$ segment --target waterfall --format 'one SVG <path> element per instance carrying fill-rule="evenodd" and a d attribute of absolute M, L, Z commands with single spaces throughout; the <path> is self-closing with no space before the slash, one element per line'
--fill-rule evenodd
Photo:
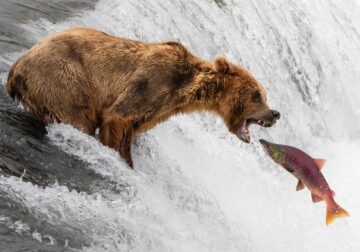
<path fill-rule="evenodd" d="M 7 100 L 4 90 L 0 94 L 1 107 L 15 113 L 18 117 L 4 117 L 9 123 L 0 123 L 0 129 L 7 137 L 1 138 L 3 145 L 29 154 L 34 161 L 18 160 L 0 152 L 0 169 L 25 171 L 24 177 L 0 175 L 0 197 L 4 202 L 4 211 L 0 211 L 0 225 L 34 242 L 56 248 L 69 247 L 91 251 L 357 251 L 360 246 L 358 235 L 360 231 L 360 171 L 358 165 L 360 157 L 360 3 L 355 0 L 340 1 L 330 0 L 313 1 L 211 0 L 184 1 L 146 0 L 131 1 L 100 0 L 93 9 L 83 9 L 60 21 L 43 17 L 17 24 L 28 44 L 23 43 L 11 51 L 1 53 L 0 62 L 6 66 L 0 76 L 3 90 L 8 68 L 19 56 L 49 33 L 76 26 L 92 27 L 116 36 L 151 42 L 174 40 L 180 42 L 197 57 L 210 61 L 217 55 L 224 55 L 233 63 L 247 68 L 265 88 L 269 106 L 281 112 L 282 117 L 272 128 L 250 127 L 252 142 L 246 145 L 229 132 L 221 119 L 211 113 L 195 113 L 175 116 L 139 136 L 132 147 L 135 170 L 131 170 L 115 151 L 104 146 L 95 138 L 86 135 L 68 125 L 57 124 L 46 126 L 47 133 L 42 136 L 31 135 L 21 122 L 32 120 L 18 105 Z M 351 217 L 338 219 L 329 226 L 325 225 L 326 206 L 324 202 L 313 204 L 309 190 L 295 191 L 297 181 L 282 168 L 266 157 L 258 142 L 261 137 L 273 142 L 295 146 L 318 158 L 327 160 L 322 172 L 336 194 L 335 200 L 350 213 Z M 50 182 L 45 185 L 39 183 L 47 176 Z M 23 131 L 5 125 L 18 125 Z M 12 208 L 20 214 L 10 214 Z M 46 171 L 42 176 L 38 170 Z"/>

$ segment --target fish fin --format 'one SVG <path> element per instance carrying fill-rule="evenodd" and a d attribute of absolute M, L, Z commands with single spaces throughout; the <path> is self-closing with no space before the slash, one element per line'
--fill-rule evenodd
<path fill-rule="evenodd" d="M 298 183 L 296 187 L 296 191 L 302 190 L 305 186 L 302 180 L 301 181 L 299 178 Z"/>
<path fill-rule="evenodd" d="M 324 200 L 322 198 L 318 196 L 313 193 L 311 193 L 313 203 L 314 201 L 314 203 Z"/>
<path fill-rule="evenodd" d="M 332 190 L 331 189 L 332 196 L 335 196 L 335 192 Z"/>
<path fill-rule="evenodd" d="M 334 202 L 334 203 L 330 205 L 328 203 L 327 207 L 326 224 L 327 225 L 328 225 L 332 222 L 338 217 L 343 217 L 350 216 L 347 212 L 347 211 L 342 208 Z"/>
<path fill-rule="evenodd" d="M 313 159 L 317 165 L 319 170 L 320 171 L 325 163 L 327 161 L 324 159 Z"/>

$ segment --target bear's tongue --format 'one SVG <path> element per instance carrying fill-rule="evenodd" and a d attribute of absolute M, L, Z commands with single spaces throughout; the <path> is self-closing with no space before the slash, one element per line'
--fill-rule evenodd
<path fill-rule="evenodd" d="M 250 137 L 250 133 L 248 129 L 248 126 L 251 124 L 246 120 L 244 120 L 244 122 L 241 127 L 240 130 L 240 137 L 244 142 L 249 143 L 250 143 L 251 138 Z"/>

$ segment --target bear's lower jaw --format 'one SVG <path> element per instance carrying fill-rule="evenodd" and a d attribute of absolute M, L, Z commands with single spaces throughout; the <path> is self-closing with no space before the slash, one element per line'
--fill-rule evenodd
<path fill-rule="evenodd" d="M 243 122 L 237 135 L 239 139 L 246 143 L 250 143 L 251 139 L 250 134 L 248 127 L 249 126 L 247 122 L 247 120 L 243 120 L 245 121 Z"/>
<path fill-rule="evenodd" d="M 250 135 L 246 136 L 248 135 L 241 134 L 237 134 L 237 137 L 241 140 L 246 143 L 250 143 Z"/>

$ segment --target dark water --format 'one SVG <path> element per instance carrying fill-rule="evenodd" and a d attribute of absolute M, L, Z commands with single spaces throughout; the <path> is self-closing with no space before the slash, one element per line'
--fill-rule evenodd
<path fill-rule="evenodd" d="M 0 88 L 0 176 L 9 176 L 22 177 L 23 181 L 27 181 L 39 186 L 44 187 L 56 183 L 67 186 L 70 190 L 82 191 L 87 193 L 111 187 L 111 182 L 107 181 L 87 168 L 87 164 L 65 153 L 54 146 L 44 137 L 46 133 L 45 127 L 20 107 L 18 103 L 9 98 L 5 89 L 6 78 L 2 78 Z M 79 230 L 63 226 L 54 226 L 33 216 L 25 206 L 14 200 L 13 196 L 0 189 L 0 251 L 66 251 L 70 248 L 80 248 L 89 244 L 89 238 Z M 29 20 L 46 19 L 52 22 L 57 22 L 75 14 L 81 9 L 94 8 L 95 0 L 80 1 L 60 0 L 47 1 L 37 0 L 26 1 L 18 0 L 1 0 L 0 5 L 0 58 L 0 74 L 7 73 L 10 66 L 8 59 L 8 53 L 25 51 L 35 44 L 21 26 Z M 49 238 L 42 236 L 42 243 L 31 237 L 35 230 L 40 233 L 47 234 Z M 18 231 L 15 226 L 20 223 L 26 223 L 29 230 Z M 56 245 L 49 245 L 53 237 L 56 241 Z"/>

